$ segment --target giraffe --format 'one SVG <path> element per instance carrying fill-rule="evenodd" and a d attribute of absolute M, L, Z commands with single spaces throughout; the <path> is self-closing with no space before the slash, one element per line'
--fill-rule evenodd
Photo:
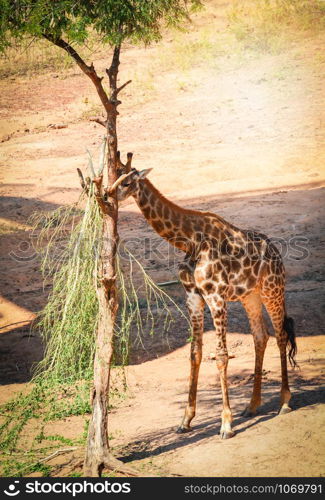
<path fill-rule="evenodd" d="M 230 438 L 235 434 L 232 428 L 232 414 L 229 401 L 227 377 L 228 355 L 226 337 L 227 301 L 241 301 L 247 313 L 254 340 L 255 352 L 255 366 L 252 398 L 242 414 L 247 417 L 254 416 L 261 403 L 261 387 L 263 358 L 269 336 L 262 314 L 263 303 L 272 322 L 280 354 L 282 382 L 280 396 L 280 415 L 291 411 L 289 404 L 291 396 L 288 379 L 287 360 L 287 346 L 289 346 L 288 358 L 291 364 L 295 366 L 296 345 L 293 320 L 286 315 L 284 291 L 285 287 L 285 271 L 281 257 L 277 249 L 265 235 L 254 231 L 241 230 L 214 213 L 185 209 L 175 204 L 163 196 L 146 177 L 152 169 L 139 171 L 131 167 L 132 154 L 130 153 L 125 167 L 119 159 L 120 168 L 117 173 L 122 176 L 116 182 L 118 200 L 123 201 L 132 195 L 148 222 L 160 236 L 185 253 L 185 258 L 179 267 L 179 276 L 186 293 L 186 300 L 192 329 L 191 342 L 189 394 L 185 413 L 177 432 L 182 433 L 191 431 L 191 422 L 195 415 L 198 378 L 202 354 L 203 321 L 205 304 L 209 308 L 214 324 L 216 336 L 216 362 L 220 378 L 222 397 L 222 406 L 220 435 L 222 439 Z"/>

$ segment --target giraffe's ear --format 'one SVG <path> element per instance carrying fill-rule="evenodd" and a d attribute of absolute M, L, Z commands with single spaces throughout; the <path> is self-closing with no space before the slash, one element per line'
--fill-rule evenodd
<path fill-rule="evenodd" d="M 145 169 L 139 172 L 138 171 L 138 176 L 141 180 L 142 179 L 146 178 L 149 173 L 151 172 L 152 168 L 148 168 L 150 169 Z"/>

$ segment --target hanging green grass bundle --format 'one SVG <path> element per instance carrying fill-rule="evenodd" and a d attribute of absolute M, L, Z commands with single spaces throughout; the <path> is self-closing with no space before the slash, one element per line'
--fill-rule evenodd
<path fill-rule="evenodd" d="M 35 375 L 48 378 L 58 382 L 67 382 L 91 377 L 94 348 L 94 339 L 97 323 L 98 305 L 94 281 L 101 235 L 101 219 L 97 204 L 92 193 L 88 197 L 82 196 L 77 204 L 73 207 L 61 208 L 49 214 L 34 217 L 35 228 L 42 226 L 37 241 L 37 247 L 42 256 L 42 269 L 45 281 L 52 280 L 52 288 L 46 305 L 39 315 L 36 322 L 36 326 L 45 344 L 45 356 L 36 369 Z M 83 208 L 79 207 L 84 204 Z"/>
<path fill-rule="evenodd" d="M 49 214 L 34 216 L 35 229 L 41 227 L 37 240 L 37 247 L 42 256 L 42 269 L 45 281 L 51 280 L 52 288 L 46 305 L 39 315 L 35 324 L 45 344 L 45 356 L 35 369 L 36 378 L 46 378 L 58 383 L 67 383 L 92 377 L 93 363 L 98 312 L 98 305 L 96 293 L 96 271 L 101 242 L 101 216 L 94 196 L 91 191 L 88 196 L 82 196 L 77 204 L 71 207 L 61 208 Z M 158 322 L 162 332 L 167 332 L 173 319 L 170 306 L 174 306 L 179 313 L 183 315 L 182 311 L 170 296 L 156 285 L 152 279 L 145 271 L 139 260 L 134 257 L 131 252 L 124 248 L 127 272 L 123 271 L 119 257 L 117 268 L 118 273 L 119 311 L 115 332 L 115 361 L 123 365 L 128 364 L 131 332 L 135 342 L 142 344 L 142 337 L 145 331 L 151 336 Z M 141 284 L 136 288 L 134 278 L 135 269 L 141 276 Z M 139 287 L 144 298 L 139 299 Z M 79 208 L 83 203 L 85 208 Z"/>

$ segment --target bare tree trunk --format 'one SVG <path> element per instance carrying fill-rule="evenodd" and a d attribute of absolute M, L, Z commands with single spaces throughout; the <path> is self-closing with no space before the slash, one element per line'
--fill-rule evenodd
<path fill-rule="evenodd" d="M 118 236 L 117 231 L 118 207 L 115 192 L 111 193 L 106 189 L 103 194 L 101 187 L 102 178 L 95 180 L 97 191 L 96 196 L 103 216 L 103 238 L 97 280 L 97 293 L 99 304 L 99 314 L 94 365 L 94 384 L 92 398 L 92 415 L 89 427 L 84 466 L 84 475 L 93 477 L 100 476 L 104 468 L 114 469 L 119 468 L 119 462 L 110 455 L 107 428 L 110 375 L 110 370 L 113 351 L 114 328 L 118 306 L 116 283 L 116 256 Z M 119 47 L 115 47 L 111 66 L 107 72 L 109 77 L 111 94 L 110 99 L 111 106 L 107 112 L 107 139 L 108 153 L 107 162 L 109 187 L 115 182 L 117 174 L 117 143 L 116 120 L 117 113 L 116 109 L 117 103 L 115 98 L 119 59 Z"/>
<path fill-rule="evenodd" d="M 116 242 L 113 236 L 116 231 L 117 210 L 112 214 L 103 214 L 103 242 L 100 263 L 99 262 L 97 292 L 99 304 L 99 310 L 98 327 L 96 341 L 96 350 L 94 364 L 94 384 L 92 396 L 92 414 L 89 426 L 84 465 L 84 475 L 93 477 L 100 476 L 104 468 L 114 469 L 118 467 L 118 462 L 111 457 L 109 450 L 108 433 L 107 429 L 109 385 L 110 381 L 110 368 L 113 351 L 113 340 L 115 320 L 118 306 L 117 301 L 115 279 L 115 262 Z"/>

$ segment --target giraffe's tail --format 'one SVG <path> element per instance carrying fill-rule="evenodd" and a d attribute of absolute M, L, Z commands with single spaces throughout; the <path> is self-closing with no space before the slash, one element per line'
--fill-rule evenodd
<path fill-rule="evenodd" d="M 294 368 L 298 366 L 298 365 L 295 358 L 297 353 L 296 334 L 295 336 L 294 322 L 293 318 L 289 317 L 285 315 L 285 316 L 283 324 L 283 328 L 287 334 L 287 344 L 289 344 L 289 349 L 288 356 L 290 364 Z"/>

